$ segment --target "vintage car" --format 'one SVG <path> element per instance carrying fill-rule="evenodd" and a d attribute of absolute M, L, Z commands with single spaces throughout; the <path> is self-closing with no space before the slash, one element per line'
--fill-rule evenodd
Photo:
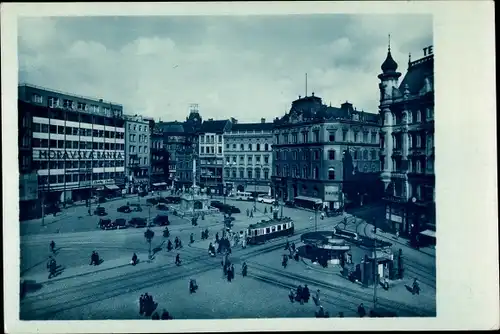
<path fill-rule="evenodd" d="M 146 203 L 153 205 L 157 205 L 159 203 L 157 199 L 153 198 L 150 198 L 146 200 Z"/>
<path fill-rule="evenodd" d="M 129 205 L 131 209 L 131 210 L 137 212 L 141 212 L 143 211 L 141 205 L 139 204 L 131 204 Z"/>
<path fill-rule="evenodd" d="M 145 218 L 135 217 L 129 221 L 129 225 L 133 227 L 139 228 L 141 227 L 145 227 L 147 226 L 147 222 Z"/>
<path fill-rule="evenodd" d="M 164 204 L 158 204 L 157 207 L 158 210 L 167 211 L 168 211 L 168 207 Z"/>
<path fill-rule="evenodd" d="M 132 211 L 130 207 L 127 205 L 125 205 L 120 207 L 116 210 L 119 212 L 126 213 L 130 213 Z"/>
<path fill-rule="evenodd" d="M 158 204 L 159 203 L 167 204 L 168 203 L 167 199 L 166 199 L 162 197 L 158 197 L 157 200 Z"/>
<path fill-rule="evenodd" d="M 111 219 L 100 219 L 98 225 L 99 228 L 105 230 L 111 229 L 112 222 Z"/>
<path fill-rule="evenodd" d="M 107 214 L 104 207 L 98 207 L 94 210 L 94 214 L 99 216 L 103 216 L 107 215 Z"/>
<path fill-rule="evenodd" d="M 211 201 L 210 206 L 216 208 L 220 209 L 224 204 L 222 202 L 215 200 L 216 201 Z"/>
<path fill-rule="evenodd" d="M 121 218 L 117 218 L 113 223 L 114 226 L 119 229 L 127 228 L 127 224 L 126 219 Z"/>
<path fill-rule="evenodd" d="M 168 215 L 158 215 L 154 218 L 153 222 L 155 225 L 164 226 L 169 225 L 169 219 Z"/>
<path fill-rule="evenodd" d="M 269 204 L 273 204 L 275 203 L 275 199 L 269 196 L 265 195 L 263 196 L 258 196 L 257 198 L 257 202 Z"/>

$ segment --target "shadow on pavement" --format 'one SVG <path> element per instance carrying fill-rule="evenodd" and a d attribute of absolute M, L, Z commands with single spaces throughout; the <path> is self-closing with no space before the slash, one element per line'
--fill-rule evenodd
<path fill-rule="evenodd" d="M 26 294 L 31 292 L 35 292 L 41 289 L 43 286 L 42 284 L 38 283 L 34 280 L 25 280 L 21 282 L 20 293 L 20 297 L 21 299 L 25 297 Z"/>

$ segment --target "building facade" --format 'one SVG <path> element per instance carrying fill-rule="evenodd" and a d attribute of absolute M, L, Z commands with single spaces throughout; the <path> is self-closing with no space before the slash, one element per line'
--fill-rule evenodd
<path fill-rule="evenodd" d="M 380 114 L 383 121 L 381 149 L 382 167 L 381 178 L 385 188 L 386 214 L 386 219 L 389 225 L 396 231 L 414 236 L 425 229 L 435 229 L 435 207 L 434 140 L 434 58 L 432 47 L 424 48 L 424 57 L 415 61 L 409 60 L 408 69 L 402 81 L 398 83 L 401 73 L 397 71 L 398 65 L 394 60 L 389 49 L 386 59 L 382 65 L 382 73 L 377 77 L 381 80 L 379 86 L 380 94 Z"/>
<path fill-rule="evenodd" d="M 275 120 L 273 137 L 273 186 L 276 196 L 286 201 L 294 201 L 297 205 L 311 208 L 315 207 L 332 210 L 341 208 L 349 197 L 353 197 L 349 188 L 357 188 L 360 179 L 368 180 L 373 179 L 377 180 L 380 169 L 380 162 L 377 150 L 379 146 L 379 115 L 355 110 L 348 101 L 339 108 L 323 105 L 321 98 L 313 95 L 293 101 L 290 112 L 280 119 Z"/>
<path fill-rule="evenodd" d="M 254 192 L 272 195 L 271 194 L 272 150 L 273 140 L 273 123 L 267 123 L 262 118 L 260 123 L 244 123 L 240 124 L 234 121 L 231 130 L 223 134 L 224 150 L 224 182 L 226 193 L 238 191 Z"/>
<path fill-rule="evenodd" d="M 151 163 L 151 151 L 150 120 L 137 115 L 125 115 L 125 157 L 126 191 L 131 194 L 143 191 L 149 191 L 150 187 Z"/>
<path fill-rule="evenodd" d="M 231 130 L 232 123 L 228 120 L 216 120 L 210 119 L 203 122 L 198 134 L 199 152 L 198 152 L 200 171 L 200 187 L 205 188 L 211 193 L 223 194 L 223 169 L 225 164 L 224 159 L 224 133 Z"/>
<path fill-rule="evenodd" d="M 198 131 L 201 129 L 202 119 L 198 111 L 197 105 L 193 104 L 191 107 L 190 113 L 183 124 L 184 132 L 184 141 L 180 149 L 177 153 L 176 183 L 178 188 L 187 188 L 192 186 L 193 182 L 193 160 L 198 159 L 199 145 Z M 196 166 L 196 184 L 200 183 L 200 169 L 199 162 Z"/>
<path fill-rule="evenodd" d="M 28 114 L 31 122 L 31 134 L 32 170 L 37 172 L 39 197 L 43 203 L 56 205 L 64 202 L 88 199 L 96 195 L 110 196 L 118 195 L 125 182 L 124 166 L 125 160 L 125 132 L 122 106 L 111 102 L 68 94 L 40 87 L 25 84 L 18 87 L 19 115 Z"/>
<path fill-rule="evenodd" d="M 151 132 L 151 183 L 153 189 L 163 189 L 167 187 L 168 177 L 168 173 L 169 157 L 166 149 L 164 143 L 164 137 L 162 129 L 156 124 L 153 124 Z"/>

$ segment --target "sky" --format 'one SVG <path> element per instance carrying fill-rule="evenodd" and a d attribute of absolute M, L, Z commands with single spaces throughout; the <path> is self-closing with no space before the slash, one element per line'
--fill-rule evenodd
<path fill-rule="evenodd" d="M 380 67 L 387 54 L 388 34 L 391 34 L 391 52 L 402 73 L 406 72 L 409 52 L 414 60 L 423 57 L 423 48 L 433 44 L 432 16 L 420 14 L 391 15 L 308 14 L 304 15 L 242 16 L 175 16 L 23 17 L 18 20 L 18 39 L 19 81 L 84 96 L 100 98 L 122 104 L 126 114 L 140 114 L 164 121 L 184 120 L 189 113 L 190 103 L 198 104 L 202 118 L 227 119 L 234 116 L 240 122 L 257 122 L 264 118 L 269 121 L 288 112 L 293 100 L 306 94 L 305 73 L 308 78 L 308 96 L 313 92 L 327 105 L 338 106 L 348 100 L 359 110 L 376 113 L 378 109 Z"/>

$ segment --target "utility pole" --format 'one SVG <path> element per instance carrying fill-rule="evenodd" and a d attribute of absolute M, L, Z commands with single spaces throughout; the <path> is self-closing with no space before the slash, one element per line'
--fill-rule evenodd
<path fill-rule="evenodd" d="M 317 218 L 318 204 L 314 204 L 315 214 L 315 232 L 317 232 Z"/>

